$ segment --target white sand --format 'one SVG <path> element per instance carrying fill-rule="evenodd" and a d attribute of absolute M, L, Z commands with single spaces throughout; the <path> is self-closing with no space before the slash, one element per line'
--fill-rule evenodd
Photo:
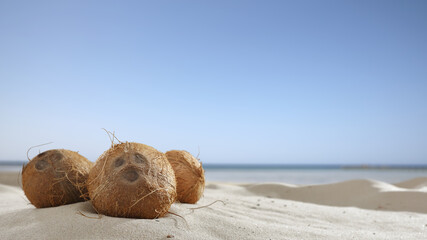
<path fill-rule="evenodd" d="M 419 178 L 394 185 L 376 181 L 358 180 L 325 185 L 305 186 L 295 186 L 283 184 L 242 184 L 208 183 L 203 199 L 197 205 L 183 204 L 174 204 L 170 211 L 180 215 L 186 220 L 170 214 L 165 217 L 155 220 L 116 218 L 104 216 L 98 220 L 80 216 L 79 211 L 91 217 L 97 217 L 89 202 L 73 204 L 54 208 L 36 209 L 30 204 L 19 187 L 4 184 L 0 185 L 0 239 L 167 239 L 168 234 L 173 239 L 349 239 L 427 239 L 427 178 Z M 0 183 L 15 184 L 16 175 L 0 173 Z M 221 199 L 225 204 L 218 202 L 208 207 L 195 210 L 189 209 L 211 203 Z"/>

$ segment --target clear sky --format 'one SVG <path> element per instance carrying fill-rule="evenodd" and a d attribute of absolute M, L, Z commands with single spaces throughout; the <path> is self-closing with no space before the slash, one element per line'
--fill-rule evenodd
<path fill-rule="evenodd" d="M 160 150 L 185 149 L 196 155 L 200 146 L 200 158 L 205 163 L 334 163 L 427 164 L 427 1 L 270 1 L 86 1 L 0 1 L 0 160 L 24 160 L 29 146 L 50 142 L 55 142 L 39 149 L 62 148 L 78 151 L 93 161 L 109 147 L 109 140 L 102 128 L 114 131 L 120 140 L 142 142 Z M 30 152 L 30 158 L 38 153 L 39 148 Z"/>

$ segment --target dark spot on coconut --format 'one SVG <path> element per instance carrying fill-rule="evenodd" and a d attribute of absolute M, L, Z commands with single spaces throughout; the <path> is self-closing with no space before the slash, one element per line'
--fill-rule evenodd
<path fill-rule="evenodd" d="M 136 160 L 133 160 L 137 163 L 143 163 L 147 162 L 147 160 L 143 155 L 139 153 L 135 153 L 134 155 L 134 159 Z"/>
<path fill-rule="evenodd" d="M 139 177 L 139 175 L 136 170 L 132 169 L 125 171 L 122 176 L 125 179 L 130 182 L 132 182 L 136 181 Z"/>
<path fill-rule="evenodd" d="M 35 157 L 38 157 L 39 158 L 44 156 L 47 152 L 44 152 L 39 154 Z"/>
<path fill-rule="evenodd" d="M 58 161 L 62 160 L 63 156 L 60 152 L 56 152 L 56 151 L 51 155 L 50 159 L 53 161 Z"/>
<path fill-rule="evenodd" d="M 116 159 L 116 160 L 114 164 L 115 167 L 119 167 L 123 165 L 125 161 L 124 160 L 124 159 L 120 157 L 121 158 Z"/>
<path fill-rule="evenodd" d="M 42 159 L 36 162 L 38 163 L 35 164 L 35 168 L 40 171 L 45 170 L 49 165 L 49 163 L 44 159 Z"/>

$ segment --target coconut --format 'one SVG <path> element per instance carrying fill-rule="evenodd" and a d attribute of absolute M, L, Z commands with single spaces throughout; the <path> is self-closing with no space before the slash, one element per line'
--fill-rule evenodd
<path fill-rule="evenodd" d="M 59 206 L 87 200 L 87 189 L 85 185 L 88 176 L 93 163 L 78 153 L 73 151 L 62 149 L 55 149 L 49 150 L 39 154 L 23 167 L 22 172 L 22 182 L 24 193 L 32 204 L 38 208 Z"/>
<path fill-rule="evenodd" d="M 126 142 L 114 145 L 99 157 L 89 175 L 88 184 L 88 189 L 92 204 L 98 213 L 115 217 L 146 218 L 151 219 L 161 217 L 167 213 L 171 205 L 176 200 L 176 182 L 174 172 L 165 155 L 152 147 L 143 144 Z"/>
<path fill-rule="evenodd" d="M 200 199 L 203 194 L 204 188 L 205 187 L 204 170 L 201 163 L 192 155 L 188 152 L 183 150 L 172 150 L 165 153 L 167 157 L 174 170 L 177 182 L 177 198 L 179 202 L 186 203 L 196 203 Z"/>

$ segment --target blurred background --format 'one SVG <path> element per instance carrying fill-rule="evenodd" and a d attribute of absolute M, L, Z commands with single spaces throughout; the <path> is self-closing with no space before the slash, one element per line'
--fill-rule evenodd
<path fill-rule="evenodd" d="M 26 152 L 32 146 L 49 142 L 54 143 L 30 150 L 29 157 L 33 157 L 40 151 L 56 148 L 75 150 L 92 161 L 110 147 L 110 140 L 102 128 L 113 131 L 121 141 L 141 142 L 162 151 L 184 149 L 199 157 L 206 167 L 208 179 L 230 181 L 283 181 L 301 183 L 332 181 L 342 174 L 342 178 L 372 177 L 390 181 L 396 181 L 419 175 L 427 175 L 427 25 L 427 1 L 228 1 L 0 1 L 0 160 L 3 169 L 9 169 L 8 165 L 18 165 L 27 159 Z M 344 167 L 357 170 L 351 172 L 335 171 Z"/>

